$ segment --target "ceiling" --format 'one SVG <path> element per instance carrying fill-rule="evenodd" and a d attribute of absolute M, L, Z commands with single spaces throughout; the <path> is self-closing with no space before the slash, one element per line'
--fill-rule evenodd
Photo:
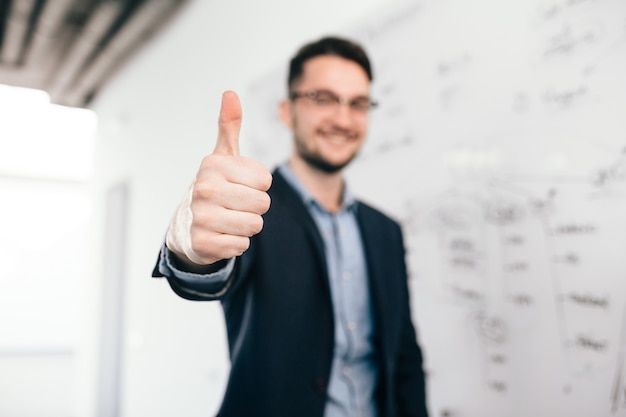
<path fill-rule="evenodd" d="M 0 0 L 0 84 L 40 89 L 48 92 L 53 103 L 75 107 L 87 107 L 113 74 L 157 32 L 162 28 L 187 0 Z"/>

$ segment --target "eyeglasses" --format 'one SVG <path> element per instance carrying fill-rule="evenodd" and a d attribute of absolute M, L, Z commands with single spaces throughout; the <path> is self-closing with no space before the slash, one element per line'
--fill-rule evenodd
<path fill-rule="evenodd" d="M 343 104 L 347 104 L 352 111 L 363 114 L 376 107 L 378 103 L 373 101 L 368 97 L 362 96 L 351 99 L 345 97 L 341 97 L 328 90 L 309 90 L 311 91 L 301 92 L 294 91 L 289 94 L 289 98 L 293 101 L 304 97 L 321 109 L 336 109 Z"/>

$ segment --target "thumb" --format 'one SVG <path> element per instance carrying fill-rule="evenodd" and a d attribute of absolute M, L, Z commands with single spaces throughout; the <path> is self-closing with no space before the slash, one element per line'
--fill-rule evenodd
<path fill-rule="evenodd" d="M 239 145 L 238 141 L 242 118 L 242 111 L 240 102 L 237 94 L 233 91 L 227 91 L 223 93 L 218 123 L 219 130 L 216 145 L 213 153 L 217 154 L 239 156 Z"/>

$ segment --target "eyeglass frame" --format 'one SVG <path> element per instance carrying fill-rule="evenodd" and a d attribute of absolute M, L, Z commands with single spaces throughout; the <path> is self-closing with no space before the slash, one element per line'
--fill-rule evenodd
<path fill-rule="evenodd" d="M 313 102 L 318 107 L 322 108 L 327 107 L 339 108 L 343 104 L 347 104 L 350 110 L 360 114 L 366 114 L 378 106 L 378 102 L 372 100 L 366 96 L 362 96 L 350 99 L 350 98 L 340 96 L 329 90 L 322 89 L 318 90 L 312 89 L 314 90 L 303 91 L 291 91 L 289 94 L 289 100 L 294 101 L 300 98 L 307 98 Z M 328 94 L 329 103 L 324 103 L 317 98 L 320 93 Z M 362 103 L 364 107 L 360 106 Z"/>

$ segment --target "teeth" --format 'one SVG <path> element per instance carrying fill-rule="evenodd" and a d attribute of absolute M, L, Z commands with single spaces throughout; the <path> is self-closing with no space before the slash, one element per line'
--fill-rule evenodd
<path fill-rule="evenodd" d="M 348 137 L 347 137 L 344 135 L 337 135 L 331 134 L 327 134 L 325 135 L 326 139 L 327 139 L 333 142 L 341 142 L 348 141 Z"/>

